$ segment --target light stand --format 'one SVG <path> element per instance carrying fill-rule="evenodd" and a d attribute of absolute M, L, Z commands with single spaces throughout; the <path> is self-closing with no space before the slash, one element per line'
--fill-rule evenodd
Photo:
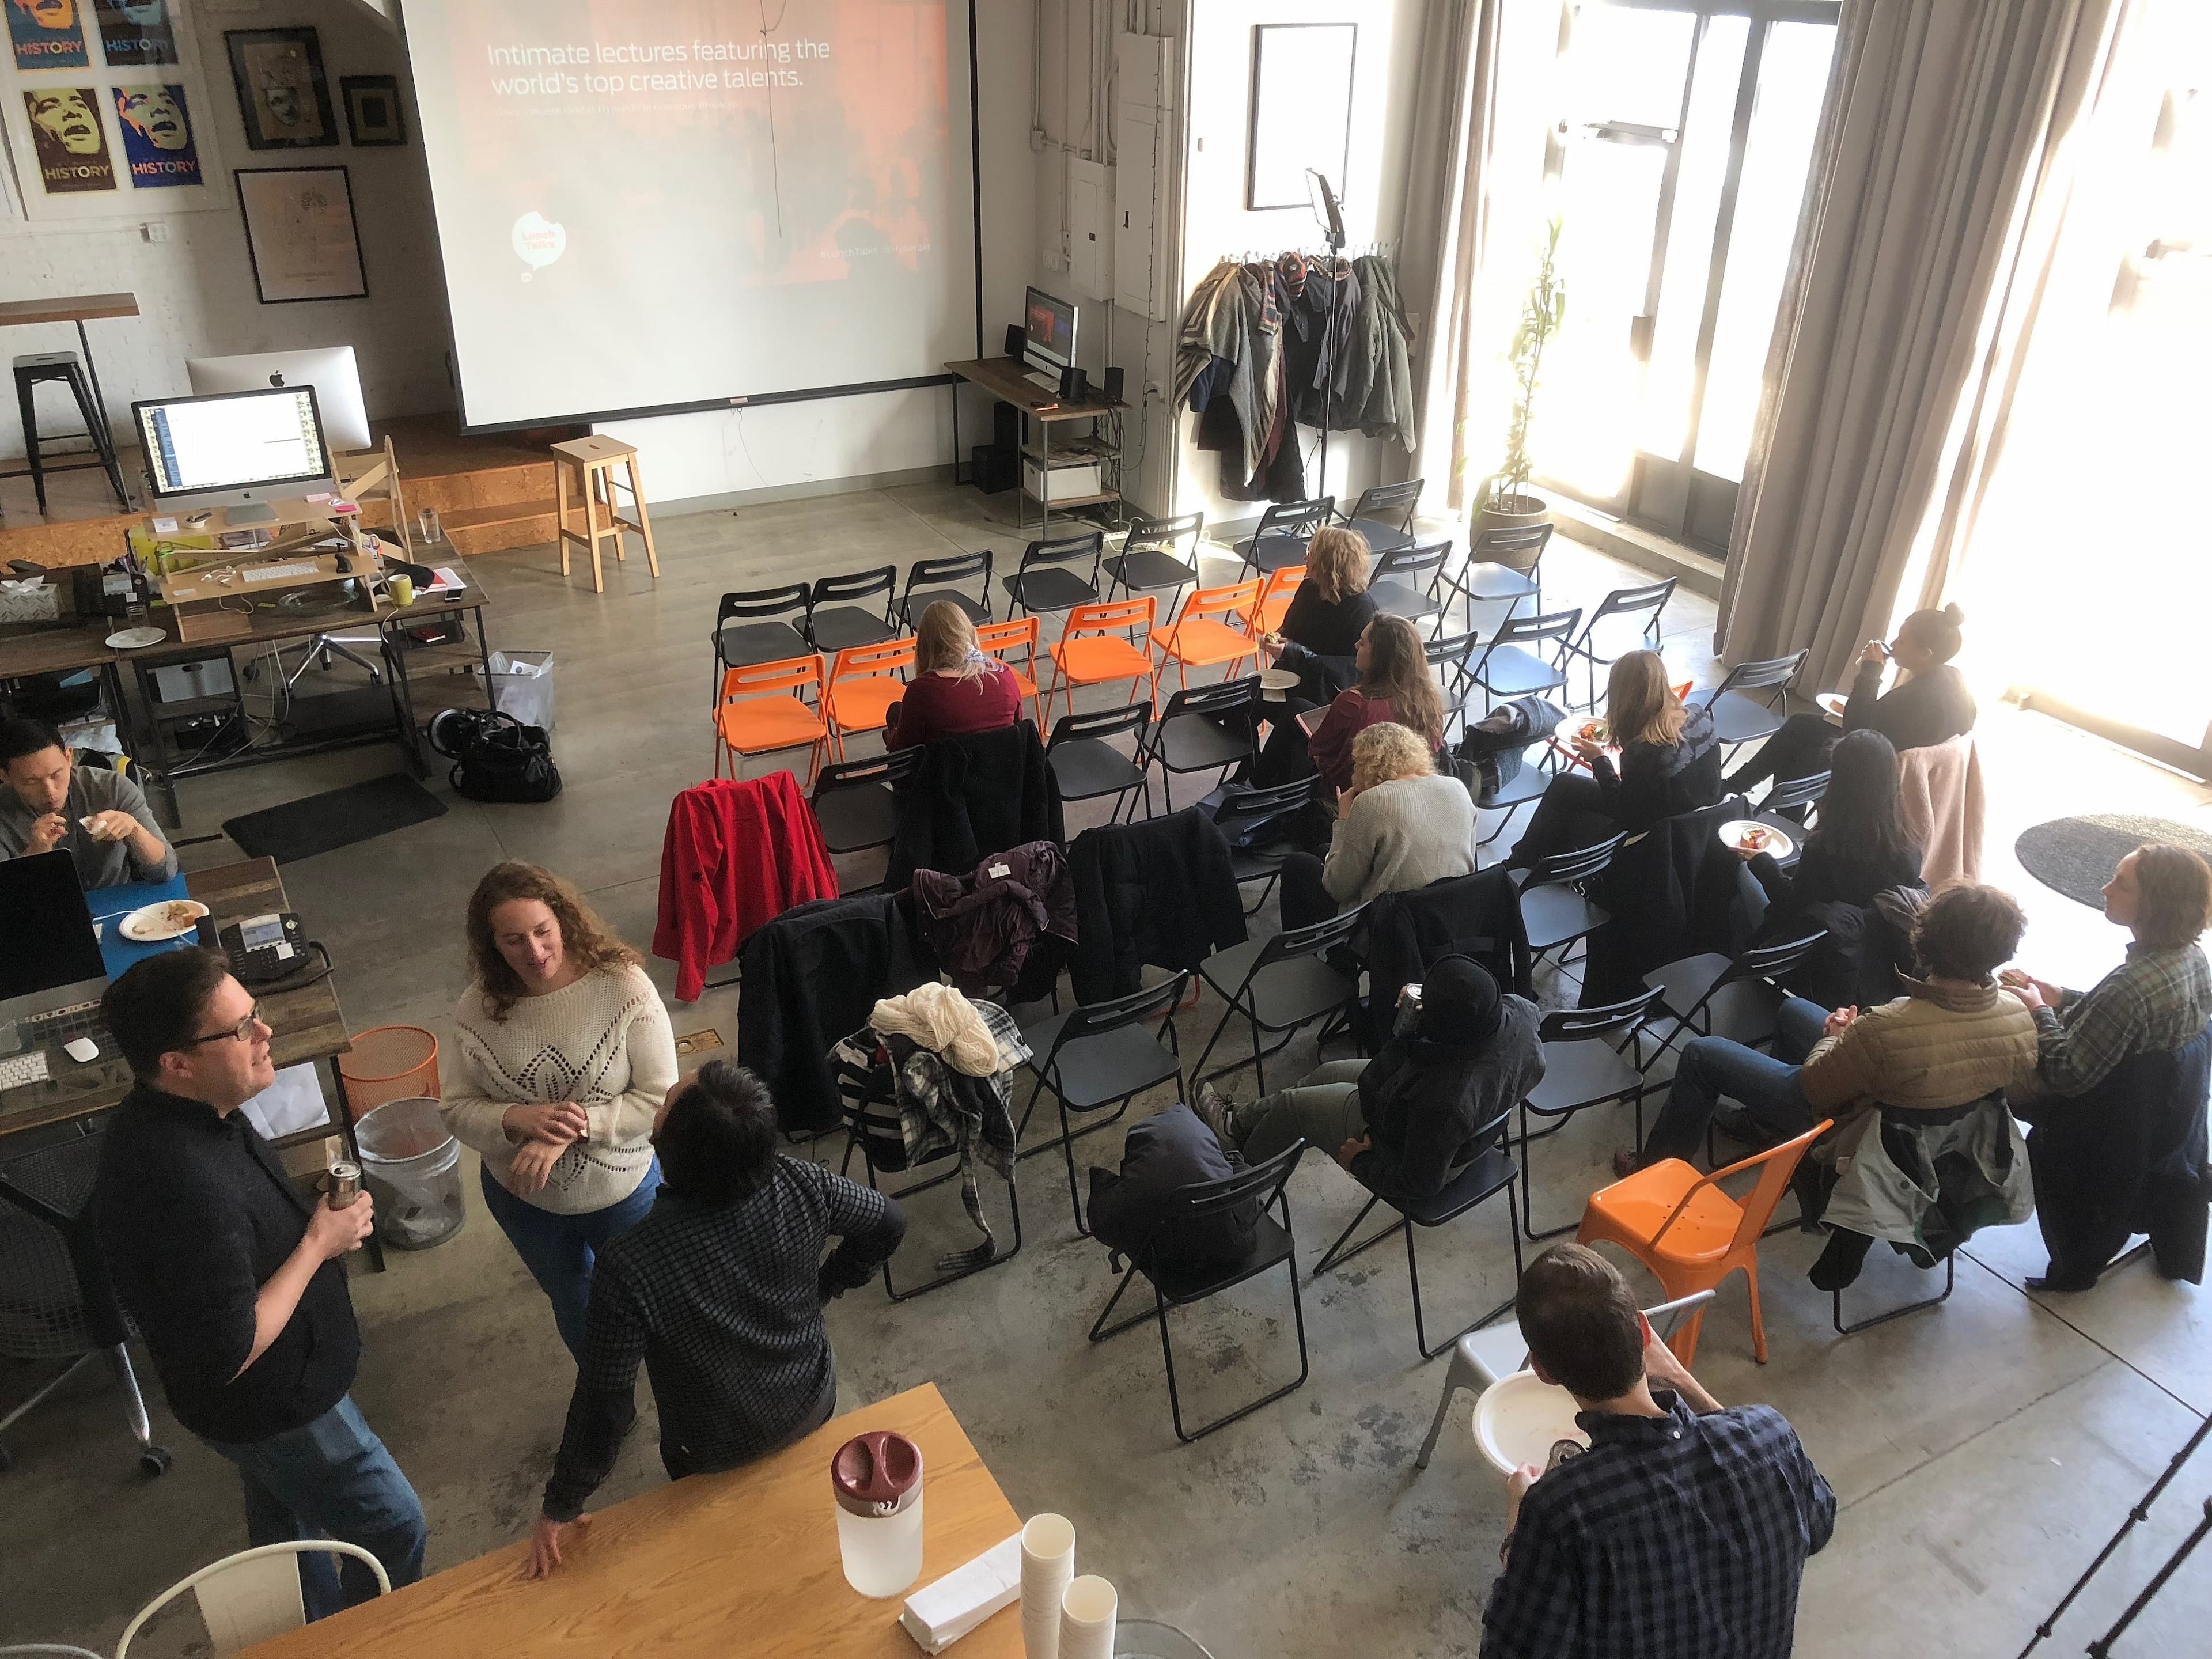
<path fill-rule="evenodd" d="M 1314 169 L 1306 169 L 1310 198 L 1317 220 L 1322 223 L 1333 264 L 1340 263 L 1346 240 L 1339 202 L 1325 176 Z M 1325 367 L 1323 411 L 1320 441 L 1320 477 L 1315 498 L 1328 495 L 1327 471 L 1330 428 L 1333 422 L 1333 390 L 1338 370 L 1334 349 L 1334 324 L 1337 308 L 1334 287 L 1325 319 L 1324 355 Z M 1333 269 L 1329 276 L 1333 285 L 1342 280 Z"/>

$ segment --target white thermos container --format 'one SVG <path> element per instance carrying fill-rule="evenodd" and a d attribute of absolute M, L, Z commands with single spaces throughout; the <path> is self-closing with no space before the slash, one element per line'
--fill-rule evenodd
<path fill-rule="evenodd" d="M 833 1457 L 831 1472 L 842 1568 L 848 1583 L 859 1594 L 876 1599 L 902 1595 L 920 1577 L 923 1558 L 922 1456 L 919 1446 L 902 1434 L 879 1431 L 861 1434 L 847 1442 Z"/>

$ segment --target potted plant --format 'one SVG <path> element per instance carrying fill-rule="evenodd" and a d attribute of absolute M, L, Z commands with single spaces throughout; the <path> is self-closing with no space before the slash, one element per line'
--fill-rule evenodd
<path fill-rule="evenodd" d="M 1515 392 L 1501 465 L 1478 492 L 1473 531 L 1534 525 L 1549 519 L 1548 503 L 1526 491 L 1533 465 L 1528 452 L 1528 436 L 1545 348 L 1563 325 L 1567 290 L 1555 266 L 1562 221 L 1552 218 L 1536 275 L 1524 298 L 1520 320 L 1505 354 L 1514 375 Z"/>

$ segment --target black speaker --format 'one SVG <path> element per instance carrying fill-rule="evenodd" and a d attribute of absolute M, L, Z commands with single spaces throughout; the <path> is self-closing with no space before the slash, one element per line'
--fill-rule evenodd
<path fill-rule="evenodd" d="M 1020 426 L 1021 412 L 1013 404 L 1000 401 L 994 405 L 994 442 L 998 447 L 1011 452 L 1019 449 L 1021 434 Z"/>
<path fill-rule="evenodd" d="M 1016 487 L 1019 478 L 1018 453 L 1015 449 L 994 446 L 975 446 L 971 451 L 970 483 L 984 494 L 996 494 Z"/>
<path fill-rule="evenodd" d="M 1059 396 L 1063 404 L 1079 404 L 1085 401 L 1089 394 L 1087 374 L 1081 368 L 1071 365 L 1064 368 L 1061 375 Z"/>
<path fill-rule="evenodd" d="M 1124 370 L 1121 368 L 1109 366 L 1103 370 L 1103 395 L 1107 401 L 1119 404 L 1122 399 L 1125 384 Z"/>
<path fill-rule="evenodd" d="M 1007 325 L 1006 337 L 1005 351 L 1006 356 L 1018 359 L 1024 356 L 1025 346 L 1025 330 L 1022 324 Z"/>

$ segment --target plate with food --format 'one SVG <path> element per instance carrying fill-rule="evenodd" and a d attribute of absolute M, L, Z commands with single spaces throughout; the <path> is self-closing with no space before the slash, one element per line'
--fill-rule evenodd
<path fill-rule="evenodd" d="M 127 628 L 106 637 L 104 642 L 112 648 L 125 650 L 142 649 L 162 643 L 167 636 L 162 629 L 149 626 Z"/>
<path fill-rule="evenodd" d="M 160 901 L 130 913 L 118 926 L 122 937 L 138 943 L 155 943 L 178 939 L 193 932 L 198 921 L 210 913 L 207 905 L 190 899 Z"/>
<path fill-rule="evenodd" d="M 1281 701 L 1301 684 L 1301 675 L 1292 671 L 1271 667 L 1261 670 L 1259 675 L 1263 697 L 1272 701 Z"/>
<path fill-rule="evenodd" d="M 1528 1464 L 1548 1468 L 1558 1443 L 1564 1440 L 1586 1450 L 1589 1438 L 1577 1423 L 1577 1409 L 1573 1397 L 1562 1387 L 1543 1382 L 1529 1370 L 1510 1374 L 1483 1391 L 1478 1398 L 1470 1426 L 1484 1456 L 1501 1472 L 1509 1474 Z"/>
<path fill-rule="evenodd" d="M 1830 691 L 1818 694 L 1814 701 L 1826 716 L 1840 720 L 1848 702 L 1847 695 L 1840 692 Z"/>
<path fill-rule="evenodd" d="M 1609 742 L 1610 730 L 1608 722 L 1602 719 L 1591 718 L 1582 720 L 1575 726 L 1575 735 L 1582 740 L 1601 746 Z"/>
<path fill-rule="evenodd" d="M 1776 827 L 1753 820 L 1730 820 L 1721 824 L 1719 833 L 1725 845 L 1742 854 L 1766 853 L 1779 860 L 1790 857 L 1796 849 L 1794 841 L 1787 833 Z"/>

